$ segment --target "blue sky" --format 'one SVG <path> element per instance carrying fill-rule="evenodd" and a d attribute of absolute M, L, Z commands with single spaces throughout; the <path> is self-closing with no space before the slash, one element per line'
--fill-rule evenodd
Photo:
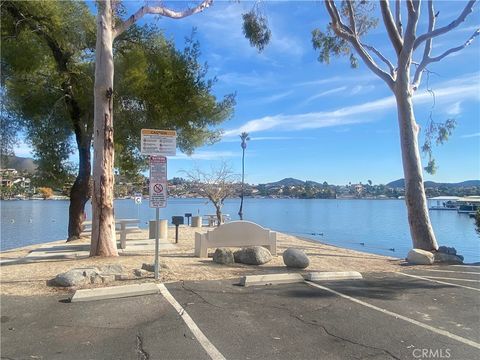
<path fill-rule="evenodd" d="M 173 38 L 178 47 L 183 47 L 183 40 L 196 26 L 202 52 L 202 59 L 209 63 L 209 76 L 219 78 L 214 90 L 218 98 L 228 93 L 237 92 L 237 103 L 233 118 L 223 124 L 224 136 L 218 144 L 199 148 L 191 158 L 181 154 L 169 159 L 168 169 L 169 177 L 181 176 L 181 170 L 188 170 L 195 166 L 207 168 L 223 159 L 231 164 L 237 173 L 241 168 L 241 149 L 238 134 L 243 131 L 250 133 L 251 139 L 246 150 L 246 181 L 250 183 L 263 183 L 289 177 L 338 184 L 365 182 L 369 179 L 376 183 L 385 183 L 403 177 L 395 102 L 388 87 L 361 63 L 358 69 L 350 69 L 348 58 L 333 58 L 330 65 L 317 62 L 318 53 L 311 46 L 311 31 L 315 28 L 325 29 L 328 20 L 322 1 L 262 2 L 259 6 L 268 19 L 272 32 L 271 44 L 261 53 L 251 47 L 242 34 L 241 14 L 251 9 L 254 2 L 217 2 L 203 13 L 181 20 L 164 19 L 148 15 L 141 22 L 155 22 L 168 38 Z M 423 82 L 414 99 L 416 118 L 421 127 L 425 125 L 431 112 L 435 121 L 440 122 L 452 117 L 457 120 L 457 127 L 447 143 L 433 149 L 439 168 L 436 175 L 425 174 L 425 179 L 440 182 L 453 182 L 480 178 L 480 42 L 478 37 L 472 44 L 461 52 L 432 65 L 428 84 L 435 92 L 435 102 L 427 90 L 427 77 L 423 77 Z M 480 13 L 478 4 L 474 11 L 458 29 L 435 40 L 432 55 L 438 55 L 449 48 L 464 43 L 480 25 Z M 437 1 L 436 8 L 440 11 L 437 26 L 448 24 L 460 13 L 465 3 L 458 1 Z M 375 46 L 393 60 L 391 46 L 386 37 L 382 21 L 364 40 Z M 426 2 L 422 7 L 423 14 L 418 33 L 426 31 Z M 144 2 L 131 1 L 126 3 L 129 14 Z M 180 9 L 186 2 L 176 2 L 169 4 Z M 16 154 L 25 156 L 26 149 L 22 148 Z"/>

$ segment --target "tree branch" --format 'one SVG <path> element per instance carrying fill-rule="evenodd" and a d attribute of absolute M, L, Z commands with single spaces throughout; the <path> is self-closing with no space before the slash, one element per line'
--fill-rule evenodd
<path fill-rule="evenodd" d="M 374 47 L 373 46 L 362 43 L 361 44 L 361 45 L 372 52 L 388 66 L 390 73 L 390 74 L 393 78 L 395 74 L 395 69 L 392 63 L 378 50 Z"/>
<path fill-rule="evenodd" d="M 442 59 L 451 54 L 462 50 L 471 44 L 476 37 L 480 35 L 480 28 L 474 32 L 466 42 L 459 46 L 450 49 L 444 52 L 440 55 L 435 57 L 429 57 L 424 58 L 417 68 L 414 79 L 412 84 L 413 90 L 417 90 L 420 84 L 421 79 L 421 75 L 427 66 L 432 63 L 441 61 Z"/>
<path fill-rule="evenodd" d="M 398 57 L 398 63 L 397 67 L 402 70 L 402 73 L 409 74 L 409 67 L 411 63 L 411 58 L 412 56 L 414 43 L 416 34 L 415 34 L 418 22 L 419 16 L 419 8 L 420 4 L 418 0 L 407 0 L 407 4 L 408 18 L 407 25 L 405 30 L 402 49 Z M 403 70 L 407 71 L 406 73 Z"/>
<path fill-rule="evenodd" d="M 393 88 L 394 81 L 391 75 L 381 69 L 375 62 L 370 55 L 362 45 L 359 40 L 357 36 L 355 36 L 349 28 L 343 24 L 341 19 L 336 8 L 336 6 L 333 0 L 325 0 L 325 4 L 332 21 L 332 28 L 336 35 L 343 39 L 347 41 L 352 45 L 369 69 L 375 74 L 387 83 L 390 88 Z"/>
<path fill-rule="evenodd" d="M 432 38 L 426 40 L 425 46 L 422 59 L 419 65 L 416 70 L 412 84 L 412 87 L 414 91 L 417 89 L 420 83 L 423 72 L 428 63 L 430 54 L 432 47 Z M 428 5 L 429 18 L 428 31 L 429 33 L 433 31 L 435 27 L 436 18 L 434 10 L 433 1 L 429 0 Z"/>
<path fill-rule="evenodd" d="M 470 0 L 465 7 L 461 14 L 453 21 L 449 24 L 445 26 L 421 35 L 415 40 L 414 45 L 414 50 L 423 42 L 429 39 L 439 36 L 448 32 L 455 28 L 464 21 L 469 14 L 473 11 L 473 7 L 475 4 L 476 0 Z"/>
<path fill-rule="evenodd" d="M 395 11 L 395 21 L 398 33 L 399 33 L 400 38 L 403 38 L 403 31 L 401 17 L 401 2 L 400 0 L 396 0 L 395 6 L 396 4 Z"/>
<path fill-rule="evenodd" d="M 403 42 L 401 37 L 395 24 L 389 5 L 388 0 L 381 0 L 380 3 L 381 11 L 384 24 L 391 42 L 397 54 L 401 52 L 403 46 Z"/>
<path fill-rule="evenodd" d="M 357 35 L 356 27 L 354 10 L 351 1 L 347 1 L 348 10 L 349 16 L 350 27 L 352 31 L 355 36 Z"/>
<path fill-rule="evenodd" d="M 122 33 L 146 14 L 154 14 L 174 19 L 181 19 L 203 11 L 210 6 L 213 2 L 213 0 L 203 0 L 200 4 L 193 8 L 189 8 L 185 10 L 181 11 L 177 11 L 161 6 L 142 6 L 137 12 L 121 23 L 116 26 L 113 33 L 113 37 L 115 38 Z"/>

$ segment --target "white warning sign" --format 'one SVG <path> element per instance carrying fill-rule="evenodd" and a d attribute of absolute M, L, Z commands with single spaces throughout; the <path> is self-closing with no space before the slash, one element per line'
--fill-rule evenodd
<path fill-rule="evenodd" d="M 167 206 L 167 158 L 163 156 L 150 156 L 150 176 L 149 197 L 150 199 L 149 204 L 151 208 L 163 208 Z"/>

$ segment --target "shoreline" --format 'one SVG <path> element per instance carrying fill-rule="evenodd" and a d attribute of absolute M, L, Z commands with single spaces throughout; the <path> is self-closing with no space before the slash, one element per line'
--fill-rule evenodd
<path fill-rule="evenodd" d="M 161 250 L 160 255 L 160 261 L 167 267 L 161 269 L 160 276 L 160 281 L 165 283 L 183 281 L 218 280 L 237 278 L 247 275 L 293 272 L 332 271 L 387 272 L 395 272 L 403 269 L 403 260 L 395 258 L 352 250 L 320 243 L 315 241 L 277 232 L 277 254 L 269 263 L 259 266 L 251 266 L 242 264 L 222 265 L 214 263 L 211 258 L 201 259 L 193 256 L 195 232 L 205 232 L 212 228 L 200 228 L 180 227 L 179 243 L 169 249 Z M 137 278 L 133 276 L 134 269 L 139 269 L 143 263 L 153 263 L 153 252 L 147 253 L 124 254 L 114 258 L 83 257 L 71 259 L 54 259 L 13 264 L 4 264 L 0 267 L 2 295 L 9 295 L 32 296 L 38 294 L 68 294 L 72 289 L 51 288 L 46 286 L 46 281 L 65 271 L 75 268 L 95 267 L 113 264 L 121 264 L 130 278 L 125 281 L 115 281 L 112 286 L 149 281 L 153 281 L 153 274 L 145 278 Z M 287 268 L 283 263 L 282 252 L 289 247 L 302 249 L 310 259 L 310 266 L 304 270 Z M 64 241 L 55 241 L 13 250 L 0 252 L 0 259 L 22 258 L 35 249 L 52 245 L 66 245 Z M 148 238 L 148 230 L 143 232 L 130 235 L 132 239 L 142 240 Z M 168 227 L 168 241 L 174 244 L 175 234 L 175 227 Z M 89 244 L 90 239 L 87 237 L 67 243 L 73 245 Z M 98 286 L 89 284 L 81 288 L 88 288 Z"/>

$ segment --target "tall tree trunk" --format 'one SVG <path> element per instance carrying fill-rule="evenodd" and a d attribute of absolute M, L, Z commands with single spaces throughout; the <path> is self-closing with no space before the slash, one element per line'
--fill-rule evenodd
<path fill-rule="evenodd" d="M 69 220 L 68 229 L 68 241 L 74 240 L 79 238 L 82 231 L 82 224 L 84 220 L 85 206 L 90 197 L 91 160 L 90 148 L 91 142 L 91 135 L 86 135 L 82 136 L 76 133 L 79 155 L 79 167 L 78 174 L 70 192 Z"/>
<path fill-rule="evenodd" d="M 113 18 L 111 0 L 97 2 L 98 9 L 97 20 L 97 34 L 95 68 L 94 103 L 94 161 L 92 207 L 92 234 L 90 256 L 118 256 L 115 234 L 113 199 L 113 191 L 114 179 L 113 175 L 114 157 L 113 134 L 113 114 L 112 110 L 113 94 L 113 80 L 114 70 L 112 44 L 113 46 Z"/>
<path fill-rule="evenodd" d="M 243 209 L 244 191 L 244 164 L 245 154 L 245 150 L 246 149 L 242 148 L 242 175 L 241 194 L 241 199 L 240 208 L 238 214 L 240 218 L 240 220 L 243 220 Z"/>
<path fill-rule="evenodd" d="M 400 136 L 405 182 L 405 197 L 408 214 L 408 219 L 413 243 L 413 247 L 426 250 L 434 250 L 438 249 L 437 242 L 430 221 L 424 187 L 422 170 L 418 144 L 418 138 L 419 128 L 416 122 L 413 109 L 412 98 L 412 94 L 409 88 L 409 79 L 408 74 L 402 74 L 399 72 L 394 91 L 396 98 Z"/>

